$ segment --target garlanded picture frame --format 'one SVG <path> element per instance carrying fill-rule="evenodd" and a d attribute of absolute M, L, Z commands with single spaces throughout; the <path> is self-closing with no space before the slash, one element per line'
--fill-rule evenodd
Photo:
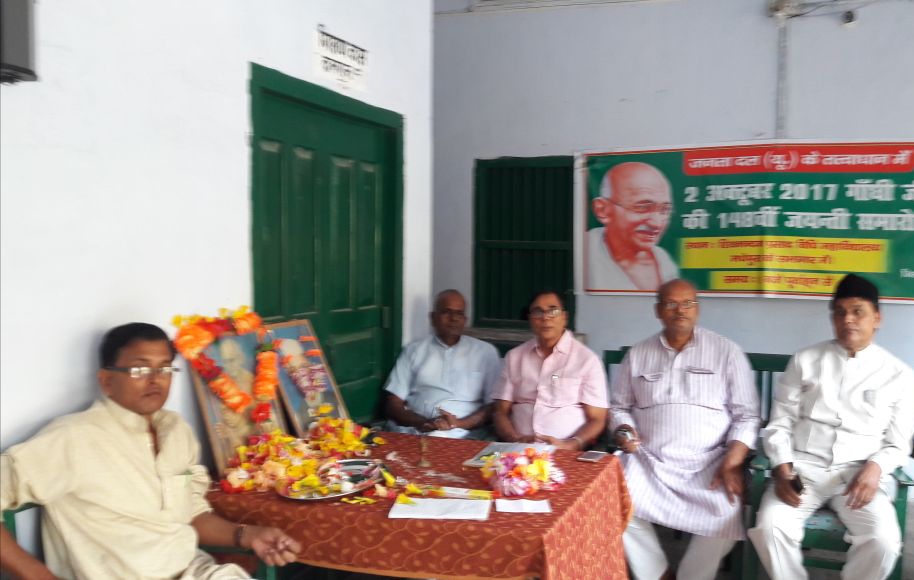
<path fill-rule="evenodd" d="M 276 388 L 274 397 L 268 402 L 270 413 L 268 419 L 258 421 L 255 412 L 262 410 L 257 403 L 252 403 L 240 412 L 234 411 L 207 383 L 191 364 L 191 374 L 195 392 L 204 421 L 218 477 L 224 473 L 231 458 L 235 455 L 237 447 L 248 443 L 248 436 L 272 432 L 277 429 L 285 433 L 290 432 L 284 413 L 283 390 Z M 261 344 L 256 333 L 243 334 L 225 333 L 204 349 L 203 353 L 217 365 L 244 393 L 251 395 L 254 389 L 257 351 Z"/>
<path fill-rule="evenodd" d="M 285 407 L 291 426 L 298 437 L 305 437 L 311 425 L 316 419 L 319 408 L 323 407 L 321 415 L 349 419 L 349 414 L 346 405 L 311 323 L 307 318 L 266 325 L 268 340 L 273 339 L 280 361 L 279 390 L 282 394 L 280 399 Z"/>

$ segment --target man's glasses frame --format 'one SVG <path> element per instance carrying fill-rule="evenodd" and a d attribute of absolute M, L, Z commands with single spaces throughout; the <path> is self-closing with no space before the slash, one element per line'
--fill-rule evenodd
<path fill-rule="evenodd" d="M 530 319 L 538 320 L 543 319 L 553 319 L 561 315 L 565 311 L 560 308 L 553 308 L 548 310 L 544 310 L 537 308 L 535 308 L 530 310 L 528 315 Z"/>
<path fill-rule="evenodd" d="M 625 205 L 618 202 L 611 198 L 606 198 L 612 203 L 626 210 L 639 215 L 647 215 L 656 214 L 665 217 L 669 217 L 673 211 L 673 207 L 671 203 L 660 204 L 653 202 L 639 202 L 639 204 L 632 206 Z"/>
<path fill-rule="evenodd" d="M 144 378 L 154 374 L 168 376 L 180 372 L 180 368 L 175 366 L 153 367 L 127 367 L 107 366 L 103 368 L 106 370 L 124 373 L 129 375 L 132 379 Z"/>
<path fill-rule="evenodd" d="M 461 319 L 465 319 L 466 317 L 465 311 L 453 309 L 446 308 L 444 309 L 436 310 L 435 314 L 439 316 Z"/>
<path fill-rule="evenodd" d="M 667 311 L 671 311 L 676 310 L 680 308 L 687 310 L 693 309 L 699 305 L 699 302 L 696 300 L 686 300 L 682 302 L 669 301 L 657 302 L 660 308 Z"/>

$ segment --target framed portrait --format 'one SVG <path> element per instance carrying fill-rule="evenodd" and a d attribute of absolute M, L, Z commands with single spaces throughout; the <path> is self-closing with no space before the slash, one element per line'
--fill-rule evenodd
<path fill-rule="evenodd" d="M 204 380 L 191 368 L 194 388 L 205 424 L 217 471 L 219 477 L 225 471 L 228 461 L 235 453 L 237 447 L 247 443 L 249 436 L 278 430 L 290 432 L 284 412 L 284 390 L 277 388 L 275 398 L 270 402 L 271 410 L 270 419 L 261 423 L 255 422 L 251 417 L 251 411 L 258 404 L 255 400 L 239 414 L 229 407 L 212 391 Z M 231 378 L 241 391 L 251 394 L 255 375 L 255 357 L 259 344 L 256 333 L 241 335 L 230 333 L 222 336 L 204 350 L 204 354 L 213 360 Z"/>
<path fill-rule="evenodd" d="M 317 417 L 320 407 L 330 405 L 329 413 L 322 413 L 326 416 L 349 418 L 349 414 L 333 374 L 328 365 L 322 348 L 310 322 L 305 319 L 266 325 L 268 336 L 265 340 L 272 338 L 280 359 L 280 389 L 283 393 L 282 401 L 295 434 L 303 438 Z"/>

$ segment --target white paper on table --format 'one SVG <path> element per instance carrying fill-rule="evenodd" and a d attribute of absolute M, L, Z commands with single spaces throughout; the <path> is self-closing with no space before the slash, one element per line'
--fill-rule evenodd
<path fill-rule="evenodd" d="M 416 504 L 394 503 L 387 517 L 397 519 L 447 519 L 470 520 L 487 520 L 490 512 L 492 502 L 487 500 L 461 499 L 414 498 L 409 498 Z"/>
<path fill-rule="evenodd" d="M 497 511 L 511 513 L 550 513 L 552 512 L 549 500 L 533 500 L 521 499 L 517 500 L 497 499 L 495 501 Z"/>

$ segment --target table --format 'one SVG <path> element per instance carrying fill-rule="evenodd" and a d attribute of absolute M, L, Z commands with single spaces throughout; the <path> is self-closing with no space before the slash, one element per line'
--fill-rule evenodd
<path fill-rule="evenodd" d="M 478 578 L 563 580 L 628 578 L 621 537 L 633 509 L 618 459 L 610 455 L 598 463 L 576 462 L 577 452 L 555 451 L 555 462 L 568 476 L 566 484 L 557 491 L 539 493 L 531 499 L 549 499 L 553 514 L 511 514 L 496 512 L 494 506 L 487 521 L 387 519 L 392 500 L 381 500 L 371 505 L 350 505 L 337 500 L 299 501 L 285 499 L 273 493 L 228 494 L 216 489 L 207 495 L 217 514 L 240 523 L 277 526 L 302 543 L 301 562 L 316 566 L 390 576 L 447 580 Z M 461 464 L 482 449 L 486 442 L 428 437 L 426 456 L 433 467 L 417 468 L 420 436 L 383 432 L 388 444 L 376 447 L 371 457 L 383 459 L 392 473 L 416 483 L 488 489 L 477 468 L 465 468 Z"/>

